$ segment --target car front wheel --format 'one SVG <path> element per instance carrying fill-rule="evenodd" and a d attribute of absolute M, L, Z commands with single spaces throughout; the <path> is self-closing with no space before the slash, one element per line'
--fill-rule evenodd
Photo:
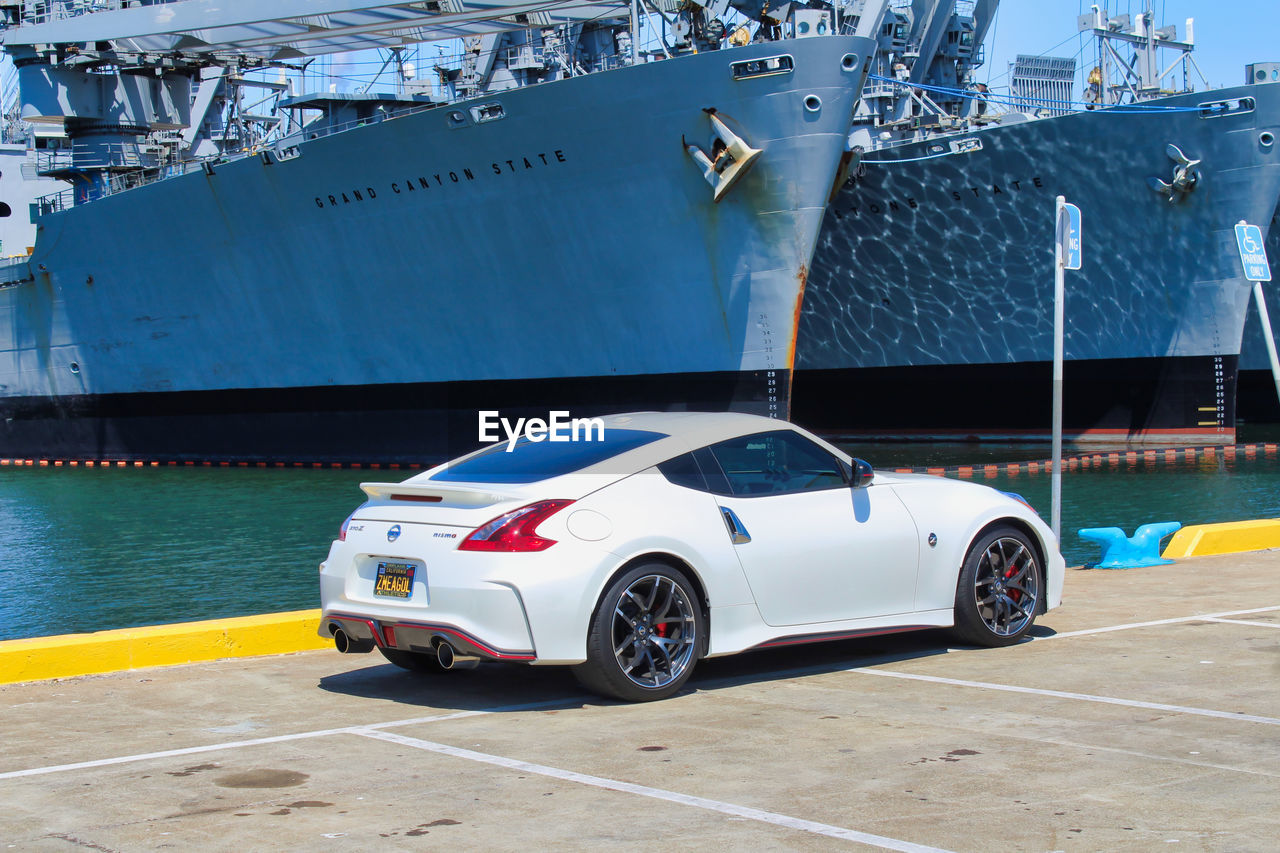
<path fill-rule="evenodd" d="M 651 563 L 627 571 L 610 584 L 593 614 L 588 634 L 587 661 L 573 670 L 583 686 L 599 694 L 628 701 L 648 701 L 666 698 L 679 690 L 692 674 L 703 638 L 704 620 L 699 601 L 691 583 L 683 573 L 665 564 Z"/>
<path fill-rule="evenodd" d="M 954 633 L 962 640 L 980 646 L 1004 646 L 1018 641 L 1030 630 L 1041 603 L 1041 581 L 1043 574 L 1031 542 L 1024 533 L 1010 526 L 1002 526 L 991 530 L 976 540 L 967 555 L 961 570 L 956 593 Z"/>

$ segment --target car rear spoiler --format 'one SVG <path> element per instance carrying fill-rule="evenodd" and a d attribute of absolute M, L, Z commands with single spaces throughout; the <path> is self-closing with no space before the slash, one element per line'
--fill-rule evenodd
<path fill-rule="evenodd" d="M 480 507 L 520 499 L 522 495 L 505 493 L 481 489 L 421 483 L 401 483 L 367 482 L 359 486 L 370 499 L 470 507 Z"/>

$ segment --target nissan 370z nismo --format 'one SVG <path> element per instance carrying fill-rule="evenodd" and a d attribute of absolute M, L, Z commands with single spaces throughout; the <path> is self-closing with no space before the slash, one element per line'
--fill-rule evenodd
<path fill-rule="evenodd" d="M 589 440 L 498 443 L 398 483 L 363 483 L 367 500 L 348 518 L 319 571 L 323 612 L 320 629 L 343 652 L 377 651 L 402 668 L 431 672 L 488 660 L 571 666 L 586 688 L 632 702 L 665 698 L 683 687 L 699 659 L 766 647 L 931 627 L 951 627 L 964 642 L 988 646 L 1009 645 L 1026 635 L 1037 615 L 1060 604 L 1065 566 L 1052 532 L 1021 499 L 978 484 L 922 475 L 885 474 L 790 423 L 744 414 L 644 413 L 607 417 Z"/>

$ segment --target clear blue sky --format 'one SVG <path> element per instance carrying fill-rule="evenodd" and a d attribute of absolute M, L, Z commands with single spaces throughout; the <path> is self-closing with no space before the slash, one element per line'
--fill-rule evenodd
<path fill-rule="evenodd" d="M 1280 0 L 1150 0 L 1159 26 L 1176 24 L 1178 39 L 1186 39 L 1185 20 L 1194 18 L 1195 60 L 1213 86 L 1244 84 L 1244 66 L 1251 62 L 1267 61 L 1280 62 Z M 1075 56 L 1080 46 L 1076 25 L 1077 15 L 1089 11 L 1089 3 L 1078 0 L 1003 0 L 986 43 L 986 65 L 977 72 L 977 78 L 999 87 L 1007 86 L 1007 66 L 1017 53 Z M 1135 17 L 1148 4 L 1142 0 L 1109 0 L 1103 4 L 1112 16 L 1128 12 Z M 1093 56 L 1091 45 L 1086 47 L 1085 62 Z M 1197 90 L 1204 85 L 1193 75 Z"/>

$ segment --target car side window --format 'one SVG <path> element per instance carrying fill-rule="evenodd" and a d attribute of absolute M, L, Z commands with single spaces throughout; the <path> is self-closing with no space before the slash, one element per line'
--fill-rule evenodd
<path fill-rule="evenodd" d="M 702 473 L 692 453 L 686 453 L 662 463 L 656 467 L 667 480 L 673 484 L 700 491 L 707 491 L 707 485 Z"/>
<path fill-rule="evenodd" d="M 791 431 L 775 431 L 736 438 L 711 446 L 710 451 L 726 479 L 731 494 L 736 497 L 747 497 L 783 494 L 846 487 L 848 480 L 838 460 L 828 452 L 811 441 Z"/>

